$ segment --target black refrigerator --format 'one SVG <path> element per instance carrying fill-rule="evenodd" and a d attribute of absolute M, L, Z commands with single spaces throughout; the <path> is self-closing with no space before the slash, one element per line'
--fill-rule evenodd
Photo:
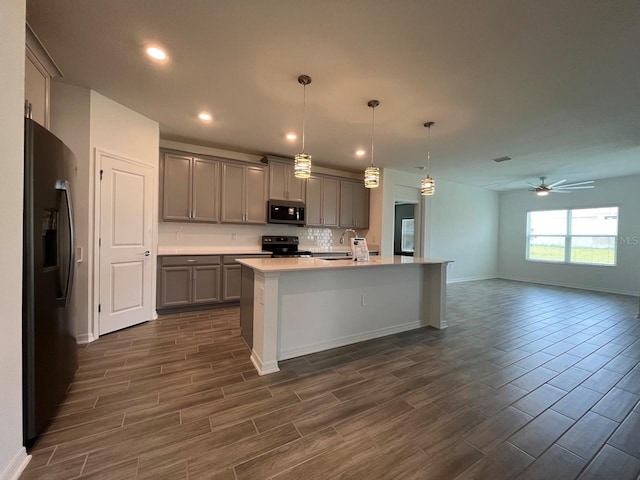
<path fill-rule="evenodd" d="M 24 442 L 26 446 L 31 446 L 41 431 L 45 428 L 63 399 L 77 367 L 77 356 L 74 325 L 69 310 L 74 274 L 74 235 L 70 180 L 76 163 L 74 155 L 55 135 L 27 117 L 25 124 L 23 267 L 23 392 Z"/>

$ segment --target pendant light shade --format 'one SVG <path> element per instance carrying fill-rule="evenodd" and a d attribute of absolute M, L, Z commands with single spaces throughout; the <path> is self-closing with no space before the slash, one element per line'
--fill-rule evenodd
<path fill-rule="evenodd" d="M 421 180 L 421 195 L 426 196 L 430 196 L 434 195 L 435 191 L 435 180 L 429 175 L 430 161 L 430 144 L 431 128 L 435 122 L 425 122 L 423 126 L 429 129 L 428 138 L 427 166 L 426 167 L 427 176 Z"/>
<path fill-rule="evenodd" d="M 309 178 L 311 174 L 311 155 L 304 153 L 299 153 L 295 155 L 294 174 L 296 178 Z"/>
<path fill-rule="evenodd" d="M 302 135 L 302 151 L 295 155 L 294 174 L 295 177 L 304 179 L 310 177 L 311 173 L 311 155 L 305 153 L 305 124 L 306 102 L 306 86 L 311 83 L 311 78 L 306 75 L 300 75 L 297 82 L 303 85 L 303 112 Z"/>
<path fill-rule="evenodd" d="M 366 188 L 377 188 L 379 185 L 379 181 L 380 175 L 379 168 L 374 166 L 370 166 L 365 169 L 364 178 L 364 184 Z"/>
<path fill-rule="evenodd" d="M 365 169 L 364 176 L 364 186 L 367 188 L 376 188 L 379 186 L 380 176 L 380 171 L 378 167 L 374 166 L 374 136 L 375 114 L 375 108 L 381 103 L 377 100 L 370 100 L 367 104 L 372 110 L 371 144 L 371 162 L 370 166 Z"/>

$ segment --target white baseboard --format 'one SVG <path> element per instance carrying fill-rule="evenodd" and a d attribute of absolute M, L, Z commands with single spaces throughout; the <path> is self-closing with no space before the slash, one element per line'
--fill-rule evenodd
<path fill-rule="evenodd" d="M 26 454 L 26 449 L 23 447 L 21 447 L 9 464 L 8 464 L 0 475 L 0 480 L 18 480 L 21 474 L 24 470 L 31 459 L 31 456 Z"/>
<path fill-rule="evenodd" d="M 542 281 L 533 279 L 507 276 L 499 276 L 495 278 L 507 280 L 530 283 L 545 285 L 562 287 L 583 290 L 624 295 L 638 297 L 638 291 L 628 291 L 612 289 L 601 288 L 589 286 L 570 284 L 559 282 Z"/>
<path fill-rule="evenodd" d="M 465 277 L 452 279 L 448 278 L 446 283 L 459 283 L 472 281 L 476 281 L 493 279 L 500 278 L 497 274 L 493 274 L 491 275 L 483 276 L 469 277 Z"/>
<path fill-rule="evenodd" d="M 77 336 L 76 342 L 79 344 L 85 344 L 90 343 L 96 340 L 96 339 L 92 333 L 88 333 L 90 334 L 81 334 Z"/>
<path fill-rule="evenodd" d="M 331 349 L 355 343 L 385 336 L 409 330 L 417 329 L 424 325 L 419 321 L 412 322 L 383 328 L 367 332 L 360 333 L 320 342 L 283 350 L 279 354 L 279 360 L 283 360 L 309 354 Z"/>
<path fill-rule="evenodd" d="M 277 361 L 263 362 L 259 355 L 253 349 L 251 354 L 250 359 L 257 371 L 260 376 L 266 375 L 280 371 L 278 366 Z"/>
<path fill-rule="evenodd" d="M 154 308 L 152 315 L 152 320 L 157 320 L 158 318 L 158 314 L 156 310 Z"/>

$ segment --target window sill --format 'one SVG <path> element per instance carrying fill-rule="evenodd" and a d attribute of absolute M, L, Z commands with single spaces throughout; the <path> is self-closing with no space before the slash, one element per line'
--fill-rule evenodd
<path fill-rule="evenodd" d="M 535 263 L 558 265 L 584 266 L 603 267 L 616 267 L 618 263 L 612 264 L 591 263 L 583 262 L 577 262 L 555 261 L 548 260 L 530 259 L 526 258 L 525 260 L 528 262 Z"/>

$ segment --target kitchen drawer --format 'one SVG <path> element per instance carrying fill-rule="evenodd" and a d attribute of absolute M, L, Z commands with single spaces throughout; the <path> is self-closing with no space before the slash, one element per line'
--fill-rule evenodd
<path fill-rule="evenodd" d="M 220 256 L 202 255 L 178 255 L 174 256 L 165 256 L 161 257 L 161 266 L 175 266 L 179 265 L 181 266 L 185 265 L 189 266 L 196 265 L 217 265 L 221 263 L 221 259 Z"/>
<path fill-rule="evenodd" d="M 226 265 L 236 264 L 235 259 L 256 258 L 270 258 L 272 254 L 242 254 L 238 255 L 225 255 L 223 258 L 223 263 Z"/>

